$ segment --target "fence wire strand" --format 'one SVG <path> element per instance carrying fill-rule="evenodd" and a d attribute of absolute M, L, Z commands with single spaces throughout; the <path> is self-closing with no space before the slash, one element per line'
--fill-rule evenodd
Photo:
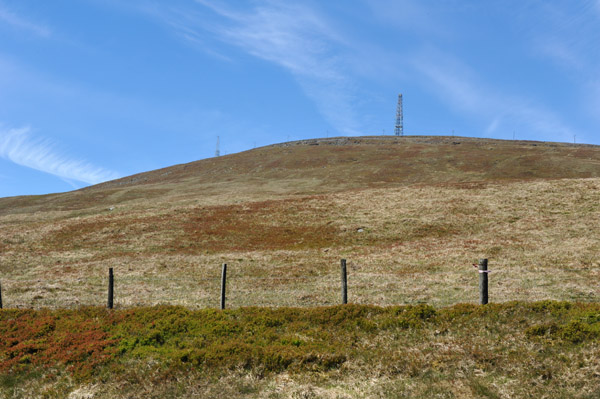
<path fill-rule="evenodd" d="M 251 306 L 271 307 L 284 306 L 296 306 L 313 301 L 317 298 L 326 305 L 338 303 L 332 300 L 340 288 L 335 281 L 339 281 L 340 277 L 339 271 L 330 273 L 301 276 L 297 275 L 279 276 L 253 276 L 241 273 L 233 268 L 228 275 L 227 301 L 236 305 L 247 300 L 248 295 L 255 295 L 253 290 L 248 291 L 248 287 L 256 286 L 259 297 L 253 297 Z M 205 275 L 191 276 L 186 278 L 152 275 L 120 275 L 115 272 L 114 281 L 117 299 L 119 295 L 119 288 L 130 287 L 136 284 L 140 284 L 138 296 L 128 293 L 127 306 L 143 303 L 165 303 L 195 307 L 218 302 L 218 298 L 215 292 L 219 290 L 222 276 L 218 275 L 211 277 Z M 27 291 L 23 286 L 29 286 L 47 293 L 53 294 L 57 292 L 68 293 L 67 297 L 74 297 L 74 287 L 85 287 L 87 301 L 95 300 L 105 295 L 109 279 L 106 275 L 95 275 L 88 277 L 82 277 L 68 282 L 58 279 L 50 282 L 45 278 L 1 278 L 0 283 L 5 308 L 12 290 Z M 386 280 L 384 286 L 389 294 L 390 287 L 408 277 L 430 273 L 438 275 L 463 275 L 476 281 L 479 270 L 465 269 L 446 271 L 425 271 L 411 270 L 388 273 L 368 272 L 347 270 L 347 278 L 350 286 L 355 282 L 355 289 L 359 291 L 377 284 L 381 285 L 381 279 Z M 274 291 L 265 290 L 266 286 L 258 282 L 290 282 L 299 284 L 289 288 L 289 295 L 277 296 Z M 598 293 L 592 290 L 588 292 L 574 292 L 569 295 L 570 300 L 589 302 L 598 300 Z M 401 298 L 401 303 L 423 303 L 421 294 L 412 299 L 395 294 L 390 294 L 395 299 Z M 528 295 L 536 297 L 550 296 L 551 292 L 537 287 L 527 291 Z M 324 290 L 310 290 L 305 284 L 320 282 L 332 287 Z M 490 279 L 499 272 L 505 275 L 509 271 L 504 263 L 503 268 L 490 271 Z M 366 303 L 370 298 L 354 298 L 359 303 Z M 377 300 L 381 294 L 374 293 L 371 299 Z M 236 286 L 243 291 L 235 291 Z M 33 299 L 39 299 L 38 294 Z"/>

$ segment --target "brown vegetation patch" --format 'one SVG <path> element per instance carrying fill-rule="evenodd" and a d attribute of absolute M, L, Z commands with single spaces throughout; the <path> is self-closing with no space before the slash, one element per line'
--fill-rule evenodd
<path fill-rule="evenodd" d="M 108 217 L 94 217 L 87 219 L 82 219 L 70 220 L 66 222 L 62 226 L 46 235 L 41 242 L 42 247 L 51 250 L 57 251 L 87 249 L 99 249 L 108 246 L 122 246 L 128 243 L 138 234 L 142 232 L 147 231 L 147 227 L 139 225 L 136 220 L 128 220 L 120 218 Z"/>
<path fill-rule="evenodd" d="M 42 247 L 53 250 L 100 249 L 109 245 L 112 250 L 130 248 L 144 236 L 148 240 L 141 245 L 164 251 L 172 251 L 183 252 L 269 250 L 277 249 L 284 250 L 308 249 L 337 245 L 340 241 L 339 232 L 328 219 L 329 210 L 321 206 L 322 197 L 308 197 L 299 199 L 262 201 L 235 205 L 203 206 L 178 209 L 154 216 L 130 215 L 103 216 L 70 220 L 65 222 L 62 226 L 46 235 L 42 242 Z"/>
<path fill-rule="evenodd" d="M 171 245 L 185 252 L 194 251 L 243 251 L 266 250 L 291 250 L 317 248 L 336 245 L 340 243 L 339 233 L 334 226 L 327 222 L 327 210 L 314 205 L 314 199 L 299 199 L 295 200 L 277 200 L 257 202 L 241 205 L 231 205 L 192 209 L 179 219 L 183 233 L 175 239 Z"/>
<path fill-rule="evenodd" d="M 47 311 L 36 312 L 31 310 L 19 311 L 5 311 L 0 312 L 0 329 L 2 336 L 0 343 L 0 372 L 19 371 L 32 367 L 52 367 L 56 365 L 62 365 L 79 374 L 90 374 L 95 367 L 107 361 L 112 355 L 111 347 L 117 342 L 110 338 L 106 331 L 105 321 L 92 317 L 89 311 L 83 310 L 76 313 L 72 311 L 54 313 Z M 93 311 L 97 317 L 99 312 Z"/>

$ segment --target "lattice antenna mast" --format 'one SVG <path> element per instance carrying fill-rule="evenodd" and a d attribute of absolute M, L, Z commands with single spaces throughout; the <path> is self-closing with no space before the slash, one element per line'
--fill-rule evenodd
<path fill-rule="evenodd" d="M 219 136 L 217 136 L 216 150 L 215 155 L 217 157 L 221 156 L 220 155 L 219 142 Z"/>
<path fill-rule="evenodd" d="M 395 131 L 395 136 L 403 136 L 403 99 L 402 94 L 398 94 L 398 99 L 396 117 Z"/>

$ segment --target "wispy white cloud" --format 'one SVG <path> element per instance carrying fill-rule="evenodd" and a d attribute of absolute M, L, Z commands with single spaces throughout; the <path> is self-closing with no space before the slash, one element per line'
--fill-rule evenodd
<path fill-rule="evenodd" d="M 30 127 L 7 129 L 0 127 L 0 156 L 16 164 L 54 175 L 68 181 L 74 180 L 91 184 L 95 184 L 120 177 L 117 173 L 90 164 L 84 161 L 71 159 L 58 153 L 53 143 L 46 139 L 33 138 Z"/>
<path fill-rule="evenodd" d="M 587 72 L 592 66 L 595 72 L 598 53 L 597 44 L 600 39 L 600 30 L 598 30 L 598 18 L 600 14 L 595 12 L 599 4 L 597 0 L 586 0 L 579 2 L 561 4 L 549 2 L 540 7 L 538 18 L 539 22 L 530 27 L 533 48 L 543 55 L 556 62 L 561 66 L 570 69 L 575 69 L 577 73 Z"/>
<path fill-rule="evenodd" d="M 598 111 L 600 108 L 600 74 L 597 79 L 590 81 L 588 86 L 588 91 L 585 97 L 586 99 L 585 106 L 588 113 L 595 121 L 600 122 L 600 114 Z"/>
<path fill-rule="evenodd" d="M 497 118 L 494 118 L 485 130 L 485 135 L 488 136 L 489 136 L 496 132 L 501 122 L 501 118 L 499 117 L 495 117 Z"/>
<path fill-rule="evenodd" d="M 574 47 L 565 42 L 560 39 L 550 38 L 546 38 L 542 39 L 538 39 L 535 45 L 539 53 L 551 59 L 562 67 L 575 72 L 578 73 L 585 71 L 586 67 L 586 63 L 584 60 Z"/>
<path fill-rule="evenodd" d="M 294 77 L 308 97 L 312 99 L 325 119 L 341 132 L 345 134 L 360 134 L 360 125 L 355 106 L 356 87 L 353 86 L 346 56 L 343 52 L 345 44 L 341 36 L 332 27 L 332 23 L 314 9 L 307 6 L 294 3 L 265 1 L 250 10 L 240 11 L 231 9 L 222 3 L 197 0 L 196 3 L 211 11 L 220 17 L 220 22 L 203 19 L 191 11 L 182 15 L 181 10 L 161 14 L 164 20 L 178 31 L 180 35 L 190 41 L 204 43 L 202 38 L 209 34 L 221 41 L 234 46 L 253 56 L 275 64 L 285 69 Z"/>
<path fill-rule="evenodd" d="M 0 2 L 0 23 L 4 23 L 18 29 L 28 31 L 43 37 L 47 37 L 51 35 L 51 30 L 47 27 L 41 24 L 35 23 L 29 20 L 24 17 L 19 15 L 13 11 L 8 9 Z"/>
<path fill-rule="evenodd" d="M 194 46 L 201 51 L 221 60 L 226 61 L 232 61 L 229 57 L 211 47 L 202 33 L 197 27 L 204 26 L 207 30 L 209 25 L 214 26 L 211 22 L 203 20 L 192 8 L 167 7 L 154 3 L 148 3 L 142 2 L 136 5 L 135 10 L 139 13 L 143 14 L 157 20 L 159 20 L 181 38 Z M 127 7 L 122 3 L 112 5 L 115 7 Z"/>
<path fill-rule="evenodd" d="M 208 6 L 214 11 L 229 20 L 230 24 L 218 27 L 214 30 L 223 40 L 240 47 L 254 56 L 279 64 L 295 74 L 306 77 L 339 80 L 343 78 L 338 66 L 335 65 L 335 57 L 332 42 L 340 42 L 339 38 L 329 27 L 327 22 L 313 10 L 305 6 L 295 5 L 288 5 L 281 3 L 266 3 L 247 13 L 235 13 L 223 7 L 218 7 L 213 3 L 197 1 Z"/>
<path fill-rule="evenodd" d="M 545 2 L 540 8 L 538 18 L 540 22 L 532 26 L 531 40 L 532 46 L 535 51 L 560 68 L 570 80 L 572 86 L 578 88 L 579 92 L 580 109 L 585 111 L 592 118 L 598 120 L 598 104 L 600 104 L 600 90 L 597 89 L 600 79 L 598 43 L 600 42 L 600 0 L 585 0 L 578 2 Z"/>
<path fill-rule="evenodd" d="M 431 51 L 415 58 L 413 62 L 415 70 L 429 82 L 429 87 L 440 99 L 456 110 L 469 114 L 472 118 L 482 120 L 487 126 L 484 133 L 489 134 L 503 128 L 507 133 L 518 126 L 520 130 L 525 131 L 533 138 L 548 140 L 569 141 L 573 139 L 574 130 L 565 124 L 554 112 L 535 102 L 520 95 L 504 93 L 482 81 L 475 72 L 455 58 L 441 52 Z"/>
<path fill-rule="evenodd" d="M 391 26 L 406 32 L 413 33 L 423 37 L 434 37 L 438 38 L 443 37 L 453 36 L 453 34 L 447 26 L 447 18 L 444 18 L 444 10 L 448 7 L 456 8 L 461 5 L 441 2 L 436 3 L 434 7 L 428 6 L 426 2 L 415 0 L 365 0 L 373 13 L 374 17 L 387 26 Z"/>

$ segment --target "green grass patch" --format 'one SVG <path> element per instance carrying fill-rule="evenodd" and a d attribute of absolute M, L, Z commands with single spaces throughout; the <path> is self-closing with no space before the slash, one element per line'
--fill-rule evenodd
<path fill-rule="evenodd" d="M 295 308 L 245 308 L 221 311 L 207 309 L 194 311 L 182 307 L 164 306 L 113 311 L 97 308 L 85 308 L 77 310 L 4 310 L 0 312 L 0 370 L 4 373 L 27 373 L 37 368 L 61 365 L 78 377 L 90 377 L 97 366 L 150 359 L 177 369 L 189 367 L 212 369 L 259 369 L 265 372 L 319 370 L 324 371 L 341 367 L 349 360 L 370 361 L 383 355 L 384 348 L 396 339 L 419 341 L 454 331 L 458 340 L 472 333 L 501 336 L 509 334 L 522 337 L 522 341 L 551 342 L 561 345 L 583 344 L 600 340 L 600 307 L 595 304 L 574 304 L 562 302 L 542 302 L 527 304 L 515 302 L 482 306 L 463 304 L 437 310 L 428 305 L 383 307 L 351 305 L 305 309 Z M 494 362 L 495 354 L 474 349 L 471 354 L 483 363 Z M 370 345 L 386 336 L 390 342 L 377 348 Z"/>
<path fill-rule="evenodd" d="M 321 386 L 325 391 L 336 385 L 329 378 L 354 387 L 354 397 L 361 397 L 364 381 L 381 380 L 381 389 L 368 391 L 381 397 L 427 397 L 433 396 L 497 398 L 511 391 L 512 397 L 549 392 L 558 397 L 581 397 L 597 388 L 593 364 L 600 351 L 600 305 L 545 301 L 532 303 L 514 302 L 482 306 L 463 304 L 436 309 L 428 305 L 379 307 L 359 305 L 307 308 L 243 308 L 221 311 L 211 309 L 195 310 L 173 306 L 162 306 L 111 311 L 101 308 L 85 308 L 74 310 L 0 310 L 0 394 L 9 397 L 64 397 L 75 385 L 101 391 L 106 384 L 105 397 L 139 397 L 134 388 L 126 393 L 114 387 L 125 382 L 133 387 L 153 386 L 157 393 L 173 397 L 193 393 L 200 381 L 206 381 L 202 392 L 209 397 L 258 395 L 280 376 Z M 288 395 L 317 395 L 314 390 L 303 385 L 289 388 Z M 568 386 L 560 382 L 570 377 Z M 29 391 L 20 390 L 29 385 Z"/>

